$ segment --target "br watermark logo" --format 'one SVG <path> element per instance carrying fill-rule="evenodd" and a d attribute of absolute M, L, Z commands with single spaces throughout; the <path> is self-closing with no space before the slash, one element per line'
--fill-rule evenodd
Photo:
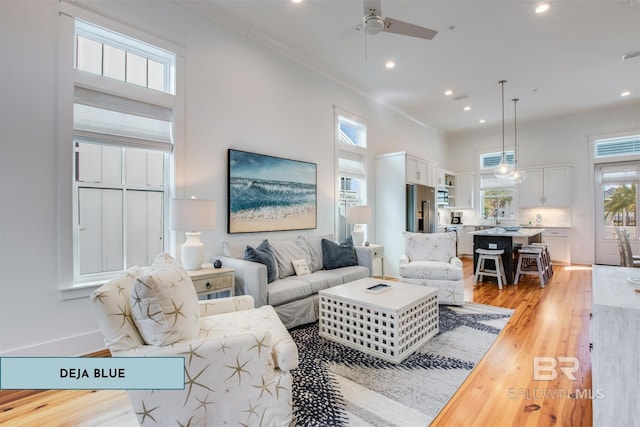
<path fill-rule="evenodd" d="M 575 357 L 563 356 L 557 357 L 534 357 L 533 362 L 533 379 L 537 381 L 550 381 L 556 379 L 559 375 L 558 371 L 567 378 L 572 381 L 577 381 L 577 379 L 574 375 L 580 368 L 579 360 Z"/>

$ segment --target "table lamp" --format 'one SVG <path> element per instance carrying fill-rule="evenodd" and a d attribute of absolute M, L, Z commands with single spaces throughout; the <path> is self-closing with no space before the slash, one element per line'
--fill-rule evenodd
<path fill-rule="evenodd" d="M 206 230 L 214 230 L 216 221 L 216 202 L 212 200 L 204 200 L 192 198 L 190 199 L 173 199 L 170 203 L 170 229 L 184 231 L 186 239 L 181 248 L 181 261 L 185 270 L 197 270 L 201 268 L 204 258 L 204 245 L 200 240 L 201 231 Z"/>
<path fill-rule="evenodd" d="M 362 205 L 360 206 L 353 206 L 347 207 L 346 214 L 346 220 L 348 224 L 353 224 L 354 226 L 352 233 L 353 244 L 356 246 L 362 246 L 364 243 L 364 231 L 361 225 L 370 223 L 371 219 L 371 211 L 370 206 Z"/>

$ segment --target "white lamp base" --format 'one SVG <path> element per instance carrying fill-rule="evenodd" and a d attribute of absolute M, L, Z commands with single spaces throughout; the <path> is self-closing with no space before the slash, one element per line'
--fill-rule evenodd
<path fill-rule="evenodd" d="M 352 238 L 354 246 L 362 246 L 364 243 L 364 232 L 361 225 L 357 224 L 356 224 L 352 233 Z"/>
<path fill-rule="evenodd" d="M 186 240 L 181 249 L 181 261 L 185 270 L 197 270 L 201 268 L 204 258 L 204 245 L 200 240 L 201 232 L 185 232 Z"/>

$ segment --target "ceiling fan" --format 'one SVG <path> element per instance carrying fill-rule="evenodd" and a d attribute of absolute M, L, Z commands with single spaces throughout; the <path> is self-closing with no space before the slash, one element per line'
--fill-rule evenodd
<path fill-rule="evenodd" d="M 380 32 L 385 32 L 414 37 L 431 40 L 436 36 L 437 31 L 391 18 L 383 18 L 381 10 L 381 0 L 364 0 L 364 12 L 362 28 L 366 35 L 374 35 Z"/>

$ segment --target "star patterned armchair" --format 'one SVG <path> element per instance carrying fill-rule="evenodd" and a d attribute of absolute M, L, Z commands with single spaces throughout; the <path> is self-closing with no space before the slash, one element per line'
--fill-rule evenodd
<path fill-rule="evenodd" d="M 456 256 L 456 233 L 419 233 L 403 232 L 405 251 L 399 261 L 399 280 L 402 282 L 420 285 L 438 289 L 438 298 L 439 304 L 454 305 L 464 305 L 463 262 Z"/>
<path fill-rule="evenodd" d="M 160 254 L 146 273 L 135 267 L 94 291 L 91 298 L 106 345 L 113 357 L 184 357 L 185 387 L 179 390 L 128 390 L 129 398 L 140 425 L 241 426 L 245 425 L 288 426 L 292 418 L 292 378 L 290 371 L 298 366 L 298 352 L 295 343 L 271 306 L 265 306 L 255 309 L 252 296 L 244 296 L 198 301 L 191 279 L 178 263 L 167 254 Z"/>

